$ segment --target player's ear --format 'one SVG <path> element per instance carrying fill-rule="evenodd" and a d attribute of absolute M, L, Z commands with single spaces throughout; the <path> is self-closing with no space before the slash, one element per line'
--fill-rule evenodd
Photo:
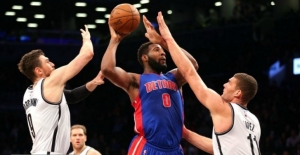
<path fill-rule="evenodd" d="M 236 90 L 235 95 L 234 96 L 238 98 L 241 98 L 242 97 L 242 93 L 241 90 Z"/>
<path fill-rule="evenodd" d="M 35 67 L 34 71 L 36 75 L 40 75 L 43 74 L 43 70 L 39 67 Z"/>
<path fill-rule="evenodd" d="M 148 56 L 145 54 L 142 55 L 142 60 L 144 61 L 148 61 Z"/>

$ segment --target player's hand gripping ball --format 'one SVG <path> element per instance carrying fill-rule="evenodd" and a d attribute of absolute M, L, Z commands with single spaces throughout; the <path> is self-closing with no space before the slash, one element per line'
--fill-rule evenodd
<path fill-rule="evenodd" d="M 134 31 L 138 26 L 140 22 L 140 14 L 138 10 L 132 5 L 127 3 L 123 3 L 116 6 L 112 11 L 110 15 L 109 21 L 109 25 L 114 29 L 116 33 L 121 34 L 125 34 L 127 35 Z"/>

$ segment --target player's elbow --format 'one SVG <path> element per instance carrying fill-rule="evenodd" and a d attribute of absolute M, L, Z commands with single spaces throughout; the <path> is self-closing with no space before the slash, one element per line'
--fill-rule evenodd
<path fill-rule="evenodd" d="M 106 77 L 109 77 L 113 75 L 114 71 L 114 69 L 106 66 L 105 65 L 101 65 L 101 70 L 102 74 Z"/>
<path fill-rule="evenodd" d="M 83 52 L 79 54 L 80 62 L 89 62 L 91 59 L 92 61 L 92 59 L 94 55 L 94 53 L 90 51 L 88 52 L 84 52 L 83 54 Z"/>
<path fill-rule="evenodd" d="M 93 56 L 94 58 L 94 54 L 93 50 L 90 51 L 85 54 L 86 59 L 91 60 L 92 60 Z"/>

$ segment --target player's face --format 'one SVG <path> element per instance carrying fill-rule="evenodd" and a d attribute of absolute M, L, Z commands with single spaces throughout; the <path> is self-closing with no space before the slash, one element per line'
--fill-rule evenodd
<path fill-rule="evenodd" d="M 85 146 L 86 139 L 86 135 L 84 133 L 83 129 L 79 128 L 74 128 L 76 129 L 72 129 L 71 132 L 71 141 L 73 148 L 80 149 Z"/>
<path fill-rule="evenodd" d="M 229 79 L 228 82 L 223 85 L 224 86 L 223 93 L 222 95 L 221 95 L 224 100 L 228 102 L 231 102 L 234 98 L 235 97 L 240 94 L 240 91 L 237 86 L 237 82 L 238 82 L 236 78 L 233 77 Z"/>
<path fill-rule="evenodd" d="M 149 50 L 150 49 L 148 53 L 148 63 L 150 67 L 154 70 L 158 72 L 161 72 L 167 68 L 166 59 L 166 54 L 160 45 L 156 44 L 153 44 L 149 46 Z"/>
<path fill-rule="evenodd" d="M 43 55 L 41 55 L 39 59 L 40 59 L 41 64 L 41 68 L 43 72 L 44 76 L 48 77 L 48 75 L 49 77 L 51 73 L 55 68 L 54 62 L 53 64 L 50 60 L 49 62 L 49 59 Z"/>

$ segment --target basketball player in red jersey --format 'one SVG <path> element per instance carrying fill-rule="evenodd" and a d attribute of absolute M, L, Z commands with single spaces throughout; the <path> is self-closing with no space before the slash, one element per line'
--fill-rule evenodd
<path fill-rule="evenodd" d="M 184 112 L 182 96 L 180 92 L 182 85 L 186 83 L 186 81 L 178 69 L 174 69 L 164 74 L 162 72 L 167 68 L 166 61 L 166 53 L 164 50 L 168 51 L 167 44 L 155 30 L 151 23 L 147 20 L 146 16 L 142 18 L 147 32 L 146 32 L 145 36 L 151 41 L 144 44 L 142 44 L 138 50 L 138 59 L 144 70 L 143 74 L 140 74 L 127 72 L 121 68 L 116 66 L 116 54 L 117 48 L 120 42 L 125 36 L 117 35 L 110 25 L 111 40 L 103 57 L 101 65 L 101 69 L 106 78 L 110 80 L 114 84 L 124 90 L 129 96 L 131 103 L 135 110 L 134 115 L 135 124 L 134 129 L 137 135 L 133 138 L 128 151 L 129 155 L 165 154 L 172 155 L 182 155 L 183 151 L 180 145 L 182 134 L 184 120 L 183 113 Z M 189 53 L 182 49 L 181 49 L 185 54 L 193 65 L 194 68 L 198 69 L 198 65 L 196 61 Z"/>

